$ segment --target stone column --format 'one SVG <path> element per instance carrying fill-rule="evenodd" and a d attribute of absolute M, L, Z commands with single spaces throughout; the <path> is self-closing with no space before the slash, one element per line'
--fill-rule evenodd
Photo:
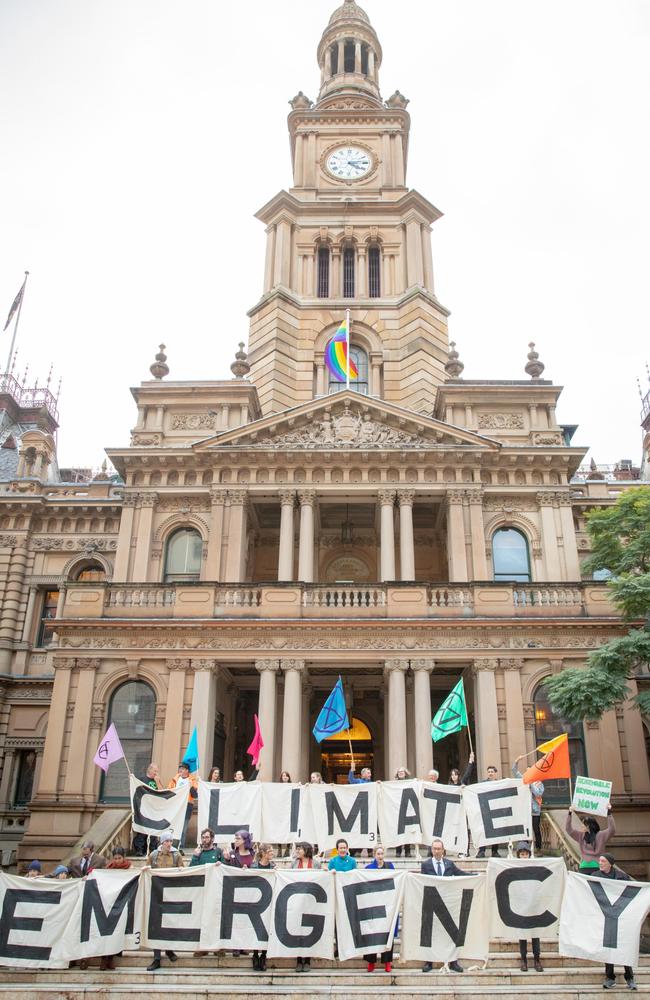
<path fill-rule="evenodd" d="M 14 643 L 17 639 L 16 630 L 23 597 L 23 591 L 28 555 L 28 548 L 21 538 L 18 544 L 14 545 L 11 556 L 3 601 L 0 613 L 0 673 L 9 673 L 11 669 Z"/>
<path fill-rule="evenodd" d="M 322 362 L 316 361 L 316 396 L 322 396 L 326 395 L 326 371 L 325 366 Z"/>
<path fill-rule="evenodd" d="M 294 572 L 294 518 L 295 490 L 280 490 L 281 512 L 278 571 L 278 581 L 292 581 Z"/>
<path fill-rule="evenodd" d="M 167 660 L 168 676 L 168 682 L 162 750 L 160 764 L 161 780 L 165 785 L 177 772 L 182 753 L 186 750 L 183 741 L 183 729 L 184 707 L 186 674 L 190 667 L 190 660 L 185 658 Z"/>
<path fill-rule="evenodd" d="M 486 767 L 492 764 L 500 769 L 502 765 L 501 756 L 498 711 L 495 675 L 496 659 L 475 659 L 473 665 L 475 680 L 475 713 L 477 770 L 479 781 L 483 778 Z"/>
<path fill-rule="evenodd" d="M 212 659 L 192 659 L 191 664 L 194 674 L 194 678 L 190 724 L 190 734 L 196 725 L 197 730 L 200 772 L 202 777 L 207 778 L 213 762 L 214 736 L 216 708 L 217 680 L 218 667 L 216 661 Z"/>
<path fill-rule="evenodd" d="M 337 74 L 344 74 L 344 39 L 339 39 L 337 45 L 338 43 L 338 59 Z"/>
<path fill-rule="evenodd" d="M 91 760 L 97 748 L 88 746 L 88 739 L 96 673 L 101 661 L 97 658 L 80 657 L 75 660 L 78 671 L 78 680 L 74 700 L 74 709 L 63 792 L 65 796 L 81 797 L 83 790 L 85 768 L 95 766 Z"/>
<path fill-rule="evenodd" d="M 565 563 L 565 579 L 570 582 L 576 582 L 581 580 L 581 572 L 571 503 L 571 499 L 568 493 L 558 493 L 557 498 L 559 505 L 561 528 L 564 543 L 563 547 Z"/>
<path fill-rule="evenodd" d="M 355 73 L 360 74 L 361 72 L 361 42 L 357 40 L 355 43 Z"/>
<path fill-rule="evenodd" d="M 243 582 L 245 575 L 245 562 L 247 550 L 247 507 L 248 495 L 246 490 L 228 490 L 229 512 L 228 540 L 225 581 L 230 582 Z"/>
<path fill-rule="evenodd" d="M 423 251 L 424 269 L 424 279 L 425 287 L 430 293 L 434 294 L 434 274 L 431 241 L 431 227 L 425 224 L 421 229 Z"/>
<path fill-rule="evenodd" d="M 557 541 L 557 529 L 555 523 L 554 509 L 555 493 L 543 491 L 536 494 L 540 510 L 542 529 L 542 542 L 544 562 L 546 571 L 546 580 L 552 582 L 560 582 L 561 574 Z"/>
<path fill-rule="evenodd" d="M 500 665 L 503 671 L 506 715 L 508 739 L 509 761 L 510 765 L 522 754 L 527 752 L 521 683 L 521 675 L 524 665 L 524 659 L 500 659 Z"/>
<path fill-rule="evenodd" d="M 226 490 L 213 487 L 210 491 L 210 504 L 211 502 L 207 555 L 205 567 L 205 579 L 212 582 L 221 581 L 221 556 L 225 502 L 226 498 Z"/>
<path fill-rule="evenodd" d="M 420 224 L 418 220 L 414 218 L 410 218 L 406 223 L 407 263 L 407 285 L 410 287 L 423 284 L 422 244 L 421 239 Z"/>
<path fill-rule="evenodd" d="M 636 681 L 630 679 L 627 683 L 630 693 L 630 699 L 623 705 L 623 724 L 626 743 L 632 795 L 648 795 L 650 791 L 650 778 L 647 754 L 643 753 L 645 737 L 643 724 L 640 711 L 632 702 L 639 690 Z"/>
<path fill-rule="evenodd" d="M 414 675 L 414 719 L 415 741 L 415 776 L 424 779 L 433 766 L 433 745 L 431 735 L 432 712 L 431 703 L 430 676 L 434 668 L 434 661 L 427 659 L 411 660 L 411 665 Z"/>
<path fill-rule="evenodd" d="M 331 247 L 331 262 L 330 285 L 332 298 L 341 298 L 341 252 L 340 247 Z"/>
<path fill-rule="evenodd" d="M 314 490 L 299 490 L 298 495 L 300 506 L 299 564 L 298 569 L 298 580 L 307 583 L 314 583 L 314 510 L 316 495 Z"/>
<path fill-rule="evenodd" d="M 48 722 L 38 792 L 39 797 L 51 798 L 56 795 L 62 754 L 72 670 L 74 666 L 74 658 L 54 656 L 53 660 L 54 674 L 54 682 L 48 718 Z"/>
<path fill-rule="evenodd" d="M 28 599 L 23 627 L 22 638 L 22 642 L 28 642 L 32 628 L 37 592 L 37 588 L 31 586 L 29 589 Z"/>
<path fill-rule="evenodd" d="M 325 79 L 328 80 L 332 77 L 331 62 L 331 48 L 332 47 L 328 46 L 325 53 L 325 61 L 324 65 L 325 71 Z"/>
<path fill-rule="evenodd" d="M 365 245 L 359 245 L 357 249 L 357 298 L 364 298 L 367 294 L 367 257 Z"/>
<path fill-rule="evenodd" d="M 396 186 L 400 187 L 404 186 L 405 180 L 405 169 L 402 139 L 400 132 L 394 132 L 392 136 L 392 144 L 394 164 L 394 176 Z M 420 232 L 420 225 L 418 222 L 418 233 L 417 231 L 418 244 L 416 248 L 416 252 L 419 258 L 419 270 L 421 277 L 419 283 L 423 284 L 422 250 Z"/>
<path fill-rule="evenodd" d="M 397 490 L 400 520 L 400 579 L 404 581 L 415 581 L 415 563 L 413 521 L 413 505 L 415 493 L 413 490 L 401 490 Z"/>
<path fill-rule="evenodd" d="M 312 129 L 307 134 L 307 162 L 305 168 L 305 185 L 311 187 L 315 186 L 316 156 L 316 147 L 317 131 Z M 312 290 L 314 286 L 313 275 L 312 275 Z M 313 290 L 311 294 L 315 294 Z"/>
<path fill-rule="evenodd" d="M 375 54 L 373 49 L 369 46 L 368 55 L 368 76 L 371 80 L 376 81 L 375 58 Z"/>
<path fill-rule="evenodd" d="M 392 659 L 385 661 L 384 667 L 389 689 L 388 749 L 388 770 L 387 779 L 391 781 L 400 765 L 406 767 L 407 755 L 406 720 L 406 702 L 405 675 L 408 668 L 408 660 Z"/>
<path fill-rule="evenodd" d="M 295 152 L 295 166 L 294 170 L 295 186 L 300 187 L 303 185 L 304 169 L 303 165 L 304 161 L 303 151 L 304 147 L 304 137 L 301 133 L 297 133 L 295 139 L 296 139 Z"/>
<path fill-rule="evenodd" d="M 267 239 L 266 244 L 264 278 L 264 292 L 267 293 L 273 287 L 274 279 L 275 234 L 275 225 L 269 225 L 265 231 Z"/>
<path fill-rule="evenodd" d="M 272 659 L 255 661 L 255 666 L 260 675 L 258 707 L 258 716 L 264 747 L 261 753 L 259 776 L 261 780 L 271 781 L 275 780 L 274 769 L 275 746 L 276 710 L 276 679 L 280 661 Z"/>
<path fill-rule="evenodd" d="M 143 493 L 139 495 L 140 514 L 137 533 L 135 555 L 133 567 L 133 581 L 137 583 L 147 582 L 150 558 L 153 512 L 159 496 L 155 493 Z"/>
<path fill-rule="evenodd" d="M 469 502 L 470 528 L 472 556 L 472 580 L 477 581 L 487 581 L 489 578 L 486 555 L 486 545 L 483 515 L 483 490 L 479 488 L 468 488 L 466 492 Z"/>
<path fill-rule="evenodd" d="M 3 759 L 2 778 L 0 782 L 0 808 L 10 810 L 13 808 L 13 789 L 15 786 L 14 780 L 15 776 L 14 772 L 15 768 L 17 751 L 14 749 L 5 749 Z M 36 779 L 34 785 L 34 792 L 36 785 Z"/>
<path fill-rule="evenodd" d="M 370 374 L 371 378 L 370 391 L 370 395 L 376 397 L 381 397 L 381 367 L 383 358 L 381 352 L 372 352 L 370 355 Z"/>
<path fill-rule="evenodd" d="M 449 490 L 447 494 L 447 540 L 449 575 L 450 582 L 466 582 L 468 578 L 463 507 L 463 492 L 459 490 Z"/>
<path fill-rule="evenodd" d="M 284 674 L 284 694 L 282 748 L 282 770 L 287 770 L 294 781 L 302 781 L 306 776 L 301 773 L 302 717 L 302 677 L 305 667 L 304 660 L 282 660 L 281 664 Z"/>
<path fill-rule="evenodd" d="M 380 490 L 378 494 L 380 505 L 380 556 L 381 578 L 382 582 L 395 581 L 395 555 L 394 532 L 394 503 L 396 494 L 396 490 Z"/>

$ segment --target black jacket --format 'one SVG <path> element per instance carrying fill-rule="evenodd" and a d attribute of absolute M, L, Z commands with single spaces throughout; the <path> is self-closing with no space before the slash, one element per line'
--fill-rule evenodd
<path fill-rule="evenodd" d="M 475 872 L 466 872 L 458 868 L 454 862 L 447 858 L 443 858 L 442 863 L 444 867 L 443 876 L 448 877 L 473 875 L 478 874 Z M 432 857 L 425 860 L 421 865 L 421 873 L 427 875 L 437 875 L 438 873 L 434 865 L 438 865 Z"/>
<path fill-rule="evenodd" d="M 631 881 L 631 876 L 614 866 L 613 866 L 607 874 L 599 869 L 585 870 L 584 874 L 603 879 Z"/>

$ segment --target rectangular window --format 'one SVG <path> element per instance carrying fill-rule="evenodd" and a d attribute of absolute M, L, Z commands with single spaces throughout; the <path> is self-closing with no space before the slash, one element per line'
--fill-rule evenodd
<path fill-rule="evenodd" d="M 39 626 L 36 643 L 36 647 L 42 647 L 49 646 L 52 640 L 54 630 L 51 622 L 56 616 L 59 597 L 59 590 L 49 590 L 44 593 Z"/>
<path fill-rule="evenodd" d="M 320 299 L 329 297 L 329 282 L 330 260 L 330 252 L 328 247 L 320 247 L 318 251 L 318 282 L 317 295 Z"/>
<path fill-rule="evenodd" d="M 30 803 L 32 796 L 36 763 L 36 751 L 32 749 L 21 751 L 18 758 L 18 765 L 16 782 L 13 805 L 20 808 L 26 808 Z"/>
<path fill-rule="evenodd" d="M 370 247 L 368 254 L 368 282 L 369 296 L 374 298 L 381 296 L 381 257 L 379 247 Z"/>
<path fill-rule="evenodd" d="M 343 254 L 343 296 L 346 298 L 353 298 L 355 294 L 355 251 L 353 247 L 345 247 Z"/>

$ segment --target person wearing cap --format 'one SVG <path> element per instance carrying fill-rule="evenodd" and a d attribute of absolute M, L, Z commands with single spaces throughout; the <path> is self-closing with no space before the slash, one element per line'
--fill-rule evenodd
<path fill-rule="evenodd" d="M 181 761 L 179 765 L 178 772 L 171 780 L 168 785 L 168 789 L 177 789 L 189 785 L 190 789 L 183 829 L 179 844 L 179 849 L 183 850 L 187 830 L 193 811 L 193 800 L 198 798 L 198 780 L 196 775 L 191 775 L 189 766 L 186 761 Z"/>
<path fill-rule="evenodd" d="M 89 874 L 92 870 L 106 867 L 106 860 L 102 855 L 95 853 L 95 844 L 91 841 L 87 839 L 82 846 L 81 855 L 77 858 L 71 860 L 68 865 L 71 876 L 75 878 L 83 877 Z"/>
<path fill-rule="evenodd" d="M 614 855 L 610 853 L 604 853 L 598 857 L 598 868 L 590 870 L 589 875 L 600 879 L 631 881 L 631 877 L 616 866 Z M 607 963 L 605 967 L 605 979 L 603 983 L 603 988 L 608 990 L 616 988 L 616 978 L 613 964 Z M 624 966 L 624 977 L 629 990 L 637 990 L 632 967 Z"/>
<path fill-rule="evenodd" d="M 41 862 L 35 858 L 29 865 L 25 877 L 30 878 L 35 878 L 42 877 L 42 869 Z"/>
<path fill-rule="evenodd" d="M 59 864 L 53 871 L 50 877 L 60 880 L 67 880 L 70 876 L 69 869 L 65 865 Z"/>
<path fill-rule="evenodd" d="M 173 847 L 173 834 L 169 831 L 164 831 L 159 838 L 159 846 L 150 853 L 146 867 L 157 869 L 180 868 L 184 867 L 184 861 L 182 853 Z M 153 960 L 147 968 L 147 972 L 155 972 L 161 968 L 161 952 L 158 948 L 153 950 Z M 166 954 L 170 961 L 177 962 L 177 955 L 172 950 L 166 950 Z"/>
<path fill-rule="evenodd" d="M 534 962 L 534 967 L 537 972 L 544 972 L 540 957 L 540 939 L 537 937 L 533 937 L 531 942 Z M 520 968 L 522 972 L 528 972 L 527 949 L 527 939 L 519 939 L 520 961 Z M 528 842 L 522 841 L 517 844 L 515 853 L 517 858 L 523 860 L 527 860 L 531 858 L 531 850 Z"/>

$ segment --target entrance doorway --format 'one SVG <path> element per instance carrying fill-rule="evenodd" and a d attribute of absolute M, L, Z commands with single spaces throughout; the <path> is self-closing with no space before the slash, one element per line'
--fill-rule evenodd
<path fill-rule="evenodd" d="M 374 777 L 374 758 L 372 734 L 364 722 L 357 718 L 353 717 L 350 730 L 344 731 L 325 741 L 321 745 L 321 772 L 326 783 L 348 784 L 348 773 L 352 765 L 352 755 L 349 748 L 351 743 L 355 769 L 358 776 L 362 768 L 367 767 L 371 768 Z"/>

